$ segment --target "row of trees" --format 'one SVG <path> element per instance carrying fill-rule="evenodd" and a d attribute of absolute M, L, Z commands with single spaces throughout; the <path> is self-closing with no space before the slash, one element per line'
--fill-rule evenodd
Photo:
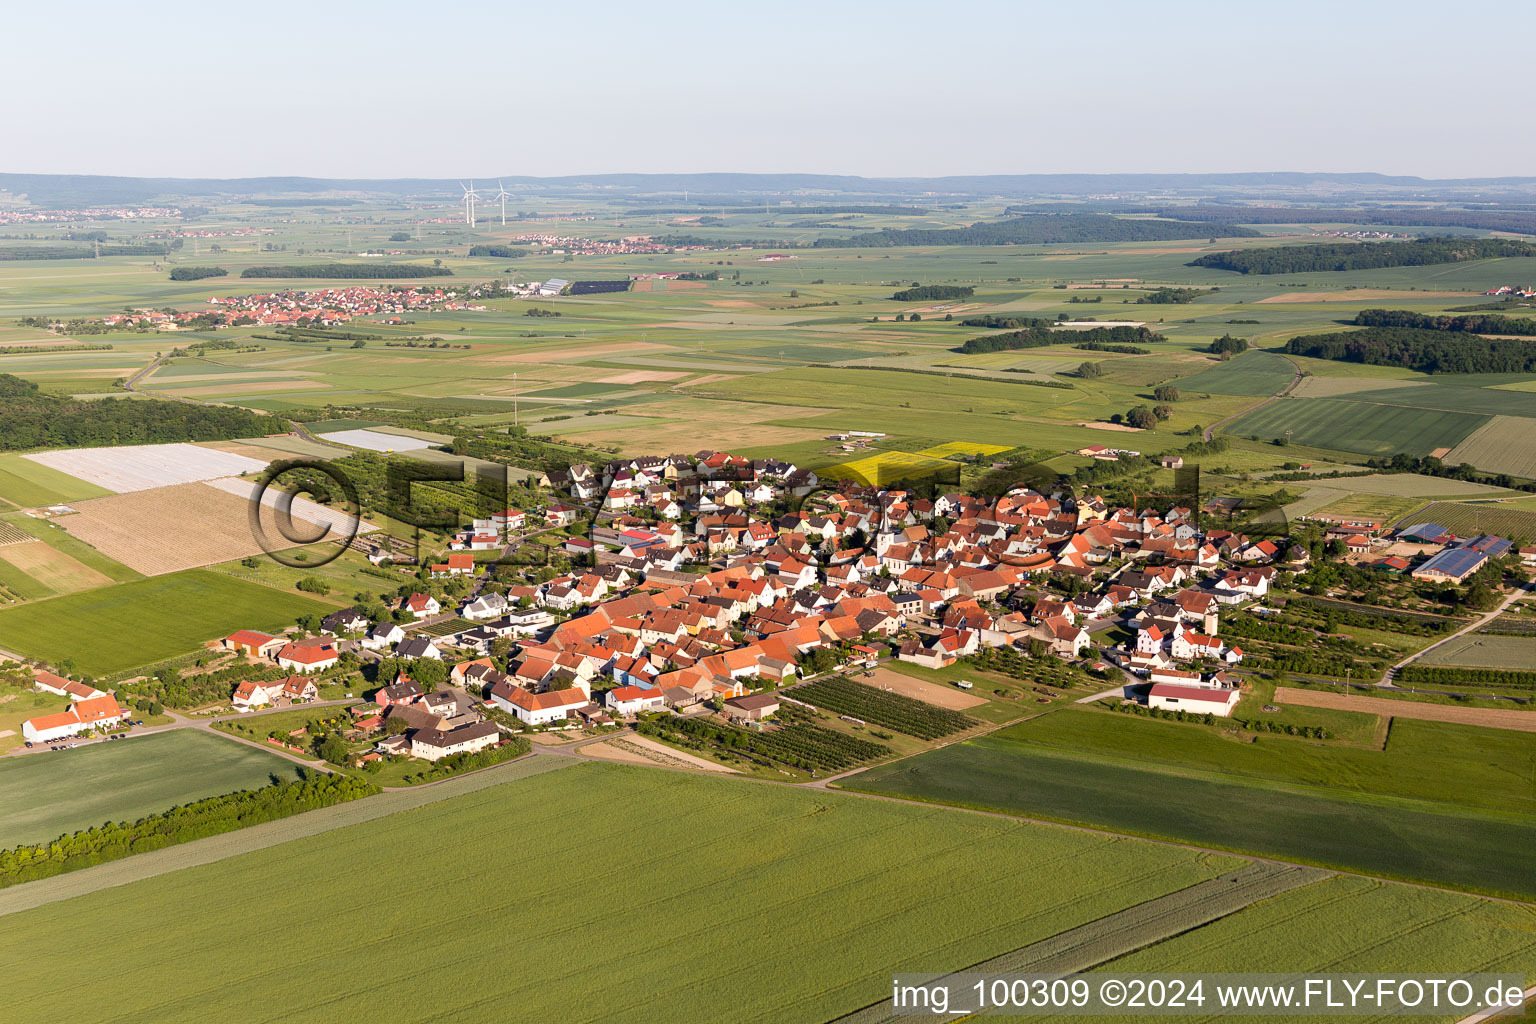
<path fill-rule="evenodd" d="M 894 300 L 904 302 L 950 300 L 968 298 L 974 296 L 974 286 L 936 285 L 920 285 L 914 282 L 912 287 L 898 291 L 892 296 Z"/>
<path fill-rule="evenodd" d="M 1354 321 L 1357 325 L 1377 327 L 1398 327 L 1479 334 L 1536 336 L 1536 319 L 1525 317 L 1512 317 L 1486 313 L 1470 315 L 1431 315 L 1402 310 L 1369 309 L 1358 311 Z"/>
<path fill-rule="evenodd" d="M 409 278 L 452 276 L 452 270 L 438 265 L 397 264 L 393 263 L 330 263 L 326 264 L 253 266 L 242 271 L 241 278 L 278 278 L 363 279 Z"/>
<path fill-rule="evenodd" d="M 843 238 L 830 237 L 818 239 L 813 246 L 824 248 L 865 248 L 869 247 L 1003 245 L 1185 240 L 1209 237 L 1209 230 L 1187 223 L 1144 219 L 1132 220 L 1101 214 L 1074 214 L 1031 214 L 1008 220 L 975 223 L 967 227 L 943 229 L 884 229 Z M 1255 237 L 1260 233 L 1246 228 L 1228 228 L 1221 233 L 1230 237 Z"/>
<path fill-rule="evenodd" d="M 1284 351 L 1290 354 L 1371 365 L 1399 366 L 1426 373 L 1536 373 L 1536 343 L 1522 340 L 1492 339 L 1470 334 L 1405 327 L 1368 327 L 1360 330 L 1301 336 L 1287 341 Z"/>
<path fill-rule="evenodd" d="M 300 780 L 205 799 L 142 818 L 132 823 L 109 823 L 58 838 L 49 844 L 20 846 L 0 853 L 0 886 L 14 885 L 206 837 L 375 794 L 380 791 L 370 783 L 354 777 L 303 771 Z"/>
<path fill-rule="evenodd" d="M 1349 223 L 1370 225 L 1451 227 L 1536 234 L 1536 213 L 1529 208 L 1510 210 L 1338 209 L 1282 207 L 1241 207 L 1210 205 L 1201 205 L 1121 212 L 1148 212 L 1172 219 L 1219 224 L 1294 224 Z"/>
<path fill-rule="evenodd" d="M 481 257 L 515 259 L 521 259 L 528 255 L 527 249 L 509 247 L 504 245 L 486 244 L 479 244 L 470 246 L 468 253 L 469 257 Z"/>
<path fill-rule="evenodd" d="M 1510 239 L 1425 238 L 1408 241 L 1361 243 L 1331 243 L 1280 246 L 1210 254 L 1191 261 L 1189 266 L 1233 271 L 1244 274 L 1273 274 L 1372 269 L 1403 266 L 1424 266 L 1482 259 L 1536 256 L 1536 246 Z"/>
<path fill-rule="evenodd" d="M 10 374 L 0 374 L 0 420 L 5 424 L 0 433 L 0 450 L 24 450 L 33 448 L 88 447 L 217 440 L 264 435 L 272 430 L 272 419 L 244 409 L 196 405 L 159 400 L 129 401 L 84 401 L 43 394 L 36 384 Z"/>
<path fill-rule="evenodd" d="M 214 266 L 183 266 L 172 269 L 169 276 L 171 281 L 194 281 L 209 278 L 227 276 L 228 272 L 225 268 Z"/>
<path fill-rule="evenodd" d="M 1199 296 L 1219 291 L 1219 289 L 1204 289 L 1173 287 L 1161 287 L 1135 300 L 1137 304 L 1187 304 L 1193 302 Z"/>
<path fill-rule="evenodd" d="M 1165 341 L 1166 337 L 1142 327 L 1121 326 L 1092 328 L 1085 330 L 1053 330 L 1046 326 L 1034 326 L 1022 330 L 970 339 L 956 350 L 962 353 L 969 354 L 1043 347 L 1056 344 L 1101 342 L 1119 344 L 1150 343 Z"/>

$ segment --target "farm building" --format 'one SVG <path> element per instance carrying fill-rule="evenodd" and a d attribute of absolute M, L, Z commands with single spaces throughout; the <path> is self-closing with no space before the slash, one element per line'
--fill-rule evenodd
<path fill-rule="evenodd" d="M 753 721 L 760 720 L 777 712 L 781 705 L 779 696 L 771 694 L 753 694 L 744 696 L 730 698 L 724 701 L 724 711 L 731 719 Z"/>
<path fill-rule="evenodd" d="M 1416 541 L 1427 544 L 1445 544 L 1453 539 L 1451 533 L 1443 527 L 1434 523 L 1421 523 L 1398 531 L 1395 536 L 1395 540 L 1410 542 Z"/>
<path fill-rule="evenodd" d="M 1219 717 L 1229 717 L 1239 700 L 1239 692 L 1235 689 L 1215 689 L 1158 682 L 1151 687 L 1148 697 L 1148 705 L 1153 708 L 1202 714 L 1209 713 Z"/>
<path fill-rule="evenodd" d="M 221 643 L 225 649 L 255 657 L 272 657 L 288 643 L 286 637 L 272 635 L 250 630 L 240 630 L 224 638 Z"/>
<path fill-rule="evenodd" d="M 92 729 L 114 725 L 128 718 L 129 712 L 121 707 L 113 696 L 107 695 L 72 703 L 66 711 L 31 719 L 23 723 L 23 737 L 28 743 L 47 742 L 83 733 Z"/>
<path fill-rule="evenodd" d="M 1467 547 L 1446 549 L 1433 556 L 1411 573 L 1414 579 L 1449 581 L 1459 583 L 1475 572 L 1487 562 L 1489 556 L 1482 551 Z"/>

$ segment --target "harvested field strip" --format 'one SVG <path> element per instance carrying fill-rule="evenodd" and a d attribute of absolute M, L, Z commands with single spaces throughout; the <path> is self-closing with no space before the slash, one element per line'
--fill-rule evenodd
<path fill-rule="evenodd" d="M 1345 694 L 1283 686 L 1275 688 L 1275 703 L 1369 713 L 1400 718 L 1408 718 L 1521 731 L 1536 732 L 1536 712 L 1526 710 L 1465 707 Z"/>
<path fill-rule="evenodd" d="M 442 782 L 396 790 L 232 832 L 0 890 L 0 917 L 59 901 L 161 875 L 211 863 L 337 829 L 369 821 L 578 763 L 565 758 L 531 756 Z"/>
<path fill-rule="evenodd" d="M 71 535 L 145 575 L 152 576 L 229 561 L 266 550 L 249 523 L 253 505 L 248 496 L 256 486 L 246 480 L 219 481 L 227 486 L 193 483 L 129 492 L 75 504 L 77 515 L 63 516 L 56 522 Z M 344 515 L 300 499 L 293 502 L 294 531 L 307 537 L 320 532 L 318 525 L 305 522 L 317 509 L 330 519 Z M 294 546 L 277 528 L 275 512 L 264 516 L 263 529 L 279 549 Z M 263 495 L 263 504 L 276 503 L 278 492 L 270 491 Z"/>
<path fill-rule="evenodd" d="M 733 774 L 739 774 L 739 770 L 665 746 L 643 736 L 623 736 L 583 746 L 581 752 L 583 756 L 650 764 L 673 768 L 681 768 Z"/>
<path fill-rule="evenodd" d="M 986 698 L 955 687 L 918 678 L 887 667 L 875 668 L 871 683 L 883 690 L 888 690 L 941 707 L 960 711 L 988 703 Z"/>
<path fill-rule="evenodd" d="M 1333 876 L 1317 869 L 1272 863 L 1252 863 L 1236 871 L 1142 903 L 995 958 L 965 967 L 954 973 L 1017 974 L 1075 974 L 1235 913 L 1252 904 Z M 910 1016 L 894 1013 L 890 999 L 838 1019 L 839 1024 L 887 1024 Z"/>
<path fill-rule="evenodd" d="M 29 537 L 35 543 L 6 545 L 0 552 L 0 558 L 55 593 L 63 593 L 109 585 L 114 582 L 110 577 L 84 564 L 62 551 Z"/>
<path fill-rule="evenodd" d="M 23 514 L 13 514 L 6 521 L 27 532 L 45 543 L 116 582 L 126 582 L 143 578 L 142 574 L 104 554 L 83 541 L 71 536 L 61 528 L 58 520 L 39 520 Z"/>

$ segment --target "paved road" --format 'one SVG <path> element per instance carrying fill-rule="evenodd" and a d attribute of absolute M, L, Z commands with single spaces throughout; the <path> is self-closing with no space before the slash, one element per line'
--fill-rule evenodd
<path fill-rule="evenodd" d="M 1303 376 L 1301 367 L 1288 356 L 1282 356 L 1294 366 L 1294 375 L 1292 381 L 1277 393 L 1254 404 L 1234 414 L 1220 420 L 1205 429 L 1203 439 L 1208 442 L 1212 440 L 1216 431 L 1223 426 L 1249 413 L 1288 395 L 1300 382 Z"/>
<path fill-rule="evenodd" d="M 1392 682 L 1397 670 L 1421 658 L 1426 654 L 1484 626 L 1503 613 L 1521 597 L 1525 596 L 1527 591 L 1518 587 L 1495 608 L 1463 628 L 1408 656 L 1388 668 L 1382 680 L 1375 685 L 1381 688 L 1403 690 Z"/>

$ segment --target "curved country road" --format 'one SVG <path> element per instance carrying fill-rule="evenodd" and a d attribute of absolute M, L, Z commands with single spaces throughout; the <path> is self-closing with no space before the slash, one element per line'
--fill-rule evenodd
<path fill-rule="evenodd" d="M 1236 413 L 1226 417 L 1206 428 L 1203 434 L 1203 440 L 1208 442 L 1212 440 L 1216 431 L 1223 426 L 1249 413 L 1288 395 L 1301 381 L 1303 374 L 1301 367 L 1288 356 L 1282 355 L 1294 368 L 1294 375 L 1292 381 L 1278 392 Z"/>

